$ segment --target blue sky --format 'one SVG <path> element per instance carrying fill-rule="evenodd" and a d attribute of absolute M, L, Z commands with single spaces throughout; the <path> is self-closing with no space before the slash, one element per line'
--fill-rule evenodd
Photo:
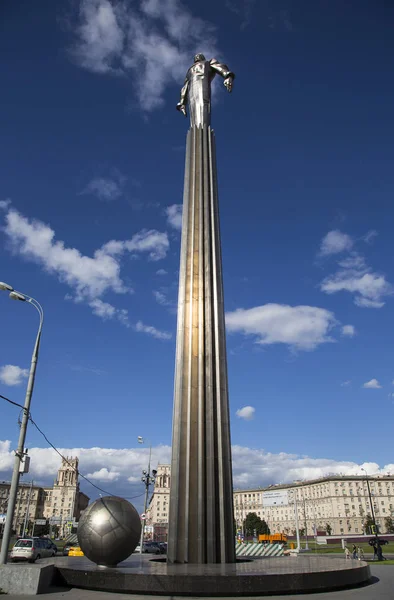
<path fill-rule="evenodd" d="M 234 0 L 207 1 L 139 0 L 122 3 L 107 0 L 41 1 L 39 10 L 29 2 L 2 2 L 0 24 L 3 57 L 0 69 L 2 88 L 0 168 L 0 279 L 39 300 L 45 309 L 45 323 L 32 408 L 33 418 L 58 448 L 81 455 L 81 471 L 110 491 L 130 495 L 140 492 L 139 470 L 145 466 L 147 449 L 136 444 L 138 434 L 152 442 L 154 461 L 168 462 L 170 453 L 177 294 L 185 139 L 188 123 L 175 110 L 184 76 L 196 50 L 225 61 L 237 75 L 231 97 L 219 81 L 214 88 L 213 123 L 217 138 L 235 483 L 239 486 L 267 484 L 333 472 L 357 472 L 364 463 L 370 471 L 393 470 L 392 443 L 394 376 L 391 332 L 394 322 L 392 243 L 394 52 L 392 33 L 394 7 L 366 0 L 347 3 Z M 22 403 L 38 316 L 29 305 L 11 302 L 4 292 L 0 295 L 0 393 Z M 9 477 L 17 434 L 18 409 L 2 403 L 0 429 L 0 477 Z M 32 476 L 43 481 L 53 478 L 59 461 L 36 430 L 30 426 L 26 445 L 32 449 Z"/>

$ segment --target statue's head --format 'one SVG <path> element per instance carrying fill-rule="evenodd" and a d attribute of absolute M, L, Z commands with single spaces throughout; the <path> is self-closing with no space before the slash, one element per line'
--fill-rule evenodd
<path fill-rule="evenodd" d="M 194 61 L 195 63 L 200 61 L 204 61 L 206 60 L 204 55 L 202 54 L 196 54 L 194 58 Z"/>

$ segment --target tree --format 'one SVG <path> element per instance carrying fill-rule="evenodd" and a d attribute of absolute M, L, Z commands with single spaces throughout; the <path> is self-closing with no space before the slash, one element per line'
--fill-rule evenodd
<path fill-rule="evenodd" d="M 332 532 L 332 528 L 330 524 L 328 523 L 326 523 L 326 532 L 328 536 L 330 536 Z"/>
<path fill-rule="evenodd" d="M 301 537 L 305 536 L 305 528 L 300 528 L 299 531 L 299 533 Z"/>
<path fill-rule="evenodd" d="M 249 513 L 246 517 L 244 525 L 245 534 L 248 536 L 258 535 L 260 533 L 261 523 L 261 519 L 254 511 L 253 513 Z"/>
<path fill-rule="evenodd" d="M 34 529 L 34 532 L 36 536 L 41 536 L 49 534 L 50 530 L 50 526 L 48 522 L 44 525 L 36 525 Z"/>
<path fill-rule="evenodd" d="M 56 538 L 59 536 L 60 527 L 57 525 L 52 525 L 52 535 L 55 539 Z"/>
<path fill-rule="evenodd" d="M 270 534 L 270 530 L 265 520 L 261 520 L 261 519 L 254 511 L 253 513 L 249 513 L 246 517 L 244 524 L 244 530 L 246 536 L 252 536 L 262 534 Z"/>
<path fill-rule="evenodd" d="M 370 514 L 367 514 L 365 518 L 364 525 L 365 533 L 367 534 L 371 534 L 373 531 L 373 527 L 374 523 L 372 518 Z"/>
<path fill-rule="evenodd" d="M 385 522 L 386 532 L 389 533 L 394 533 L 394 521 L 392 517 L 386 517 Z"/>
<path fill-rule="evenodd" d="M 261 522 L 261 527 L 260 534 L 270 535 L 270 529 L 268 525 L 264 519 Z"/>

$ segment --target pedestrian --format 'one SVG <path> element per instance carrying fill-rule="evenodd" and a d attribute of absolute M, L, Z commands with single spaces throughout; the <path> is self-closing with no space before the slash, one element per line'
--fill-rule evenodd
<path fill-rule="evenodd" d="M 351 555 L 349 550 L 346 546 L 345 549 L 345 559 L 350 559 L 351 557 Z"/>
<path fill-rule="evenodd" d="M 358 556 L 358 560 L 364 560 L 364 554 L 363 550 L 361 546 L 358 546 L 357 549 Z"/>
<path fill-rule="evenodd" d="M 357 548 L 355 544 L 353 544 L 352 551 L 352 553 L 353 559 L 357 559 Z"/>
<path fill-rule="evenodd" d="M 377 553 L 378 561 L 382 561 L 386 560 L 385 556 L 384 558 L 382 552 L 382 548 L 380 544 L 381 543 L 377 543 Z"/>
<path fill-rule="evenodd" d="M 373 545 L 373 549 L 374 553 L 373 560 L 375 560 L 375 557 L 378 561 L 378 545 L 376 541 L 374 541 Z"/>

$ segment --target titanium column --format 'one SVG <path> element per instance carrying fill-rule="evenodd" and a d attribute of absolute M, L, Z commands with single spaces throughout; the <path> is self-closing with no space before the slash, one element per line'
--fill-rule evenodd
<path fill-rule="evenodd" d="M 232 473 L 223 292 L 215 148 L 215 138 L 210 126 L 210 88 L 213 77 L 218 73 L 223 77 L 226 88 L 231 92 L 234 75 L 227 67 L 214 59 L 206 61 L 204 55 L 196 55 L 193 67 L 189 69 L 177 108 L 186 116 L 186 100 L 190 104 L 191 126 L 187 136 L 179 291 L 173 427 L 168 547 L 167 558 L 169 563 L 218 563 L 235 562 L 235 543 L 232 490 Z"/>

